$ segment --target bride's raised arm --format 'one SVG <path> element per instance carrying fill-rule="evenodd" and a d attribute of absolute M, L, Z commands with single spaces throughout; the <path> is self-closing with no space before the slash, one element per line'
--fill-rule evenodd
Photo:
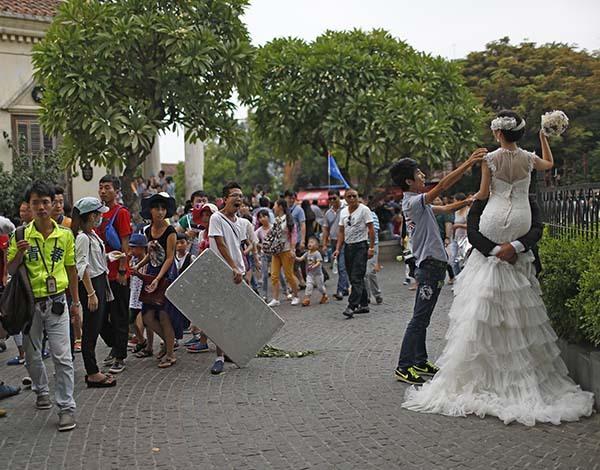
<path fill-rule="evenodd" d="M 481 165 L 481 177 L 480 188 L 478 192 L 474 196 L 475 199 L 481 200 L 485 200 L 489 198 L 490 187 L 491 179 L 491 175 L 490 168 L 484 160 Z"/>
<path fill-rule="evenodd" d="M 554 165 L 552 152 L 549 145 L 548 138 L 540 129 L 539 135 L 542 151 L 542 158 L 535 158 L 533 163 L 536 170 L 541 171 L 552 169 Z"/>

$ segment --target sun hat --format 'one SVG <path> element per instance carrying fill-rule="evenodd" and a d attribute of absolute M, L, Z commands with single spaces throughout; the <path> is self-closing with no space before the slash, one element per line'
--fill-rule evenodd
<path fill-rule="evenodd" d="M 85 197 L 80 199 L 76 202 L 74 206 L 78 211 L 80 215 L 81 215 L 93 212 L 107 213 L 110 209 L 102 203 L 98 198 L 92 197 Z"/>
<path fill-rule="evenodd" d="M 167 209 L 166 218 L 170 218 L 175 214 L 176 210 L 176 203 L 175 199 L 165 192 L 160 192 L 145 198 L 141 200 L 141 210 L 140 215 L 145 219 L 150 220 L 151 217 L 150 209 L 154 202 L 160 201 L 164 203 Z"/>
<path fill-rule="evenodd" d="M 148 242 L 146 236 L 143 234 L 139 233 L 135 233 L 130 236 L 129 242 L 129 246 L 132 247 L 147 247 Z"/>
<path fill-rule="evenodd" d="M 205 203 L 204 205 L 200 205 L 192 209 L 192 221 L 196 224 L 200 224 L 200 218 L 201 214 L 205 211 L 210 211 L 211 215 L 219 211 L 218 210 L 217 206 L 211 203 Z"/>

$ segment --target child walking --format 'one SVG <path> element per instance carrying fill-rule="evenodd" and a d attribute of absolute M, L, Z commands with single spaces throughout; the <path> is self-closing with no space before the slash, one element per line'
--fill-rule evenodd
<path fill-rule="evenodd" d="M 324 277 L 322 267 L 323 260 L 319 248 L 319 243 L 316 237 L 313 235 L 308 238 L 308 250 L 301 256 L 295 258 L 299 262 L 306 261 L 306 282 L 305 295 L 301 305 L 305 306 L 309 306 L 312 293 L 314 286 L 322 295 L 320 300 L 320 304 L 324 304 L 328 302 L 328 298 L 324 281 Z"/>
<path fill-rule="evenodd" d="M 143 287 L 143 280 L 136 276 L 132 276 L 130 280 L 130 299 L 129 303 L 130 315 L 130 321 L 133 325 L 137 342 L 133 349 L 134 355 L 139 358 L 151 357 L 153 354 L 153 342 L 154 336 L 153 331 L 149 328 L 144 326 L 143 319 L 141 314 L 143 306 L 140 297 Z M 140 233 L 136 233 L 131 235 L 129 242 L 130 265 L 132 269 L 144 259 L 148 242 L 146 236 Z M 144 337 L 144 327 L 146 331 L 146 337 Z M 142 268 L 142 272 L 145 273 L 145 268 Z"/>

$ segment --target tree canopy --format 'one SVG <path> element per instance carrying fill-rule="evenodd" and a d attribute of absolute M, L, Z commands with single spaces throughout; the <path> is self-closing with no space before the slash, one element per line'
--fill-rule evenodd
<path fill-rule="evenodd" d="M 62 154 L 69 165 L 75 166 L 78 161 L 90 161 L 108 167 L 120 166 L 123 170 L 124 188 L 127 192 L 134 173 L 150 152 L 158 132 L 181 124 L 186 130 L 186 139 L 193 140 L 218 134 L 222 138 L 232 134 L 235 129 L 233 93 L 237 93 L 242 102 L 251 91 L 253 52 L 246 27 L 240 18 L 248 0 L 190 0 L 183 2 L 168 0 L 68 0 L 62 4 L 46 36 L 34 50 L 33 60 L 37 79 L 44 87 L 41 120 L 47 132 L 63 136 Z"/>
<path fill-rule="evenodd" d="M 339 32 L 328 31 L 310 43 L 294 38 L 276 39 L 262 47 L 257 55 L 256 67 L 259 86 L 254 104 L 258 134 L 289 159 L 301 158 L 309 149 L 321 155 L 333 150 L 344 172 L 367 186 L 375 185 L 386 172 L 391 161 L 403 156 L 412 156 L 425 165 L 439 166 L 443 161 L 460 159 L 472 145 L 479 121 L 476 101 L 465 86 L 458 66 L 443 59 L 420 53 L 382 29 L 366 32 L 356 30 Z"/>
<path fill-rule="evenodd" d="M 523 115 L 527 122 L 526 134 L 519 144 L 524 148 L 531 150 L 539 148 L 538 132 L 540 128 L 540 117 L 544 112 L 559 109 L 565 111 L 570 119 L 570 127 L 563 136 L 551 140 L 557 170 L 561 173 L 561 183 L 574 182 L 587 179 L 600 179 L 600 54 L 577 49 L 570 45 L 555 43 L 538 46 L 532 42 L 524 42 L 518 45 L 511 45 L 508 37 L 487 44 L 485 51 L 471 52 L 462 63 L 464 76 L 470 89 L 481 101 L 490 120 L 501 108 L 512 109 Z M 481 139 L 493 147 L 493 138 L 487 126 L 482 128 Z"/>

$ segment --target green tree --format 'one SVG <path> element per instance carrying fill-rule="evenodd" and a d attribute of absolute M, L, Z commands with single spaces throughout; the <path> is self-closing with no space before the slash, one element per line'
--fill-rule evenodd
<path fill-rule="evenodd" d="M 237 92 L 242 102 L 251 90 L 253 52 L 246 27 L 240 18 L 248 0 L 190 0 L 184 1 L 160 0 L 122 0 L 118 1 L 84 0 L 68 0 L 62 4 L 46 36 L 34 50 L 33 60 L 37 79 L 44 87 L 41 120 L 46 132 L 64 136 L 63 152 L 67 164 L 75 167 L 79 161 L 91 161 L 110 168 L 117 166 L 122 169 L 124 194 L 127 205 L 135 205 L 135 197 L 130 188 L 131 178 L 150 152 L 158 132 L 180 125 L 185 126 L 187 140 L 206 139 L 214 133 L 226 138 L 235 127 L 233 93 Z"/>
<path fill-rule="evenodd" d="M 257 54 L 256 68 L 261 87 L 254 102 L 258 133 L 270 144 L 289 159 L 299 159 L 313 151 L 322 156 L 333 150 L 344 172 L 370 188 L 383 177 L 392 161 L 402 156 L 411 155 L 423 164 L 436 167 L 445 161 L 461 158 L 471 146 L 479 122 L 476 101 L 465 86 L 458 66 L 443 59 L 420 53 L 382 29 L 366 32 L 356 30 L 340 32 L 329 31 L 310 43 L 295 38 L 277 39 L 265 45 Z"/>
<path fill-rule="evenodd" d="M 238 126 L 238 138 L 229 143 L 212 141 L 206 145 L 205 156 L 204 191 L 213 196 L 220 195 L 222 187 L 226 181 L 236 180 L 243 188 L 245 194 L 250 194 L 255 185 L 260 185 L 266 190 L 278 191 L 282 189 L 280 185 L 282 176 L 283 161 L 262 141 L 254 130 L 253 116 L 251 114 L 248 124 L 244 123 Z"/>
<path fill-rule="evenodd" d="M 489 122 L 495 113 L 504 108 L 513 109 L 522 114 L 528 123 L 526 133 L 519 145 L 530 150 L 539 148 L 538 132 L 540 127 L 540 116 L 545 112 L 555 109 L 560 109 L 566 112 L 570 119 L 570 128 L 559 138 L 553 138 L 551 142 L 557 168 L 562 174 L 562 182 L 573 182 L 600 177 L 598 170 L 598 142 L 600 138 L 600 56 L 598 52 L 592 54 L 565 44 L 554 43 L 538 46 L 532 42 L 524 42 L 518 45 L 511 45 L 508 37 L 489 43 L 484 51 L 470 53 L 462 63 L 463 71 L 467 84 L 483 105 Z M 490 147 L 494 146 L 493 135 L 485 125 L 481 132 L 481 139 Z"/>

